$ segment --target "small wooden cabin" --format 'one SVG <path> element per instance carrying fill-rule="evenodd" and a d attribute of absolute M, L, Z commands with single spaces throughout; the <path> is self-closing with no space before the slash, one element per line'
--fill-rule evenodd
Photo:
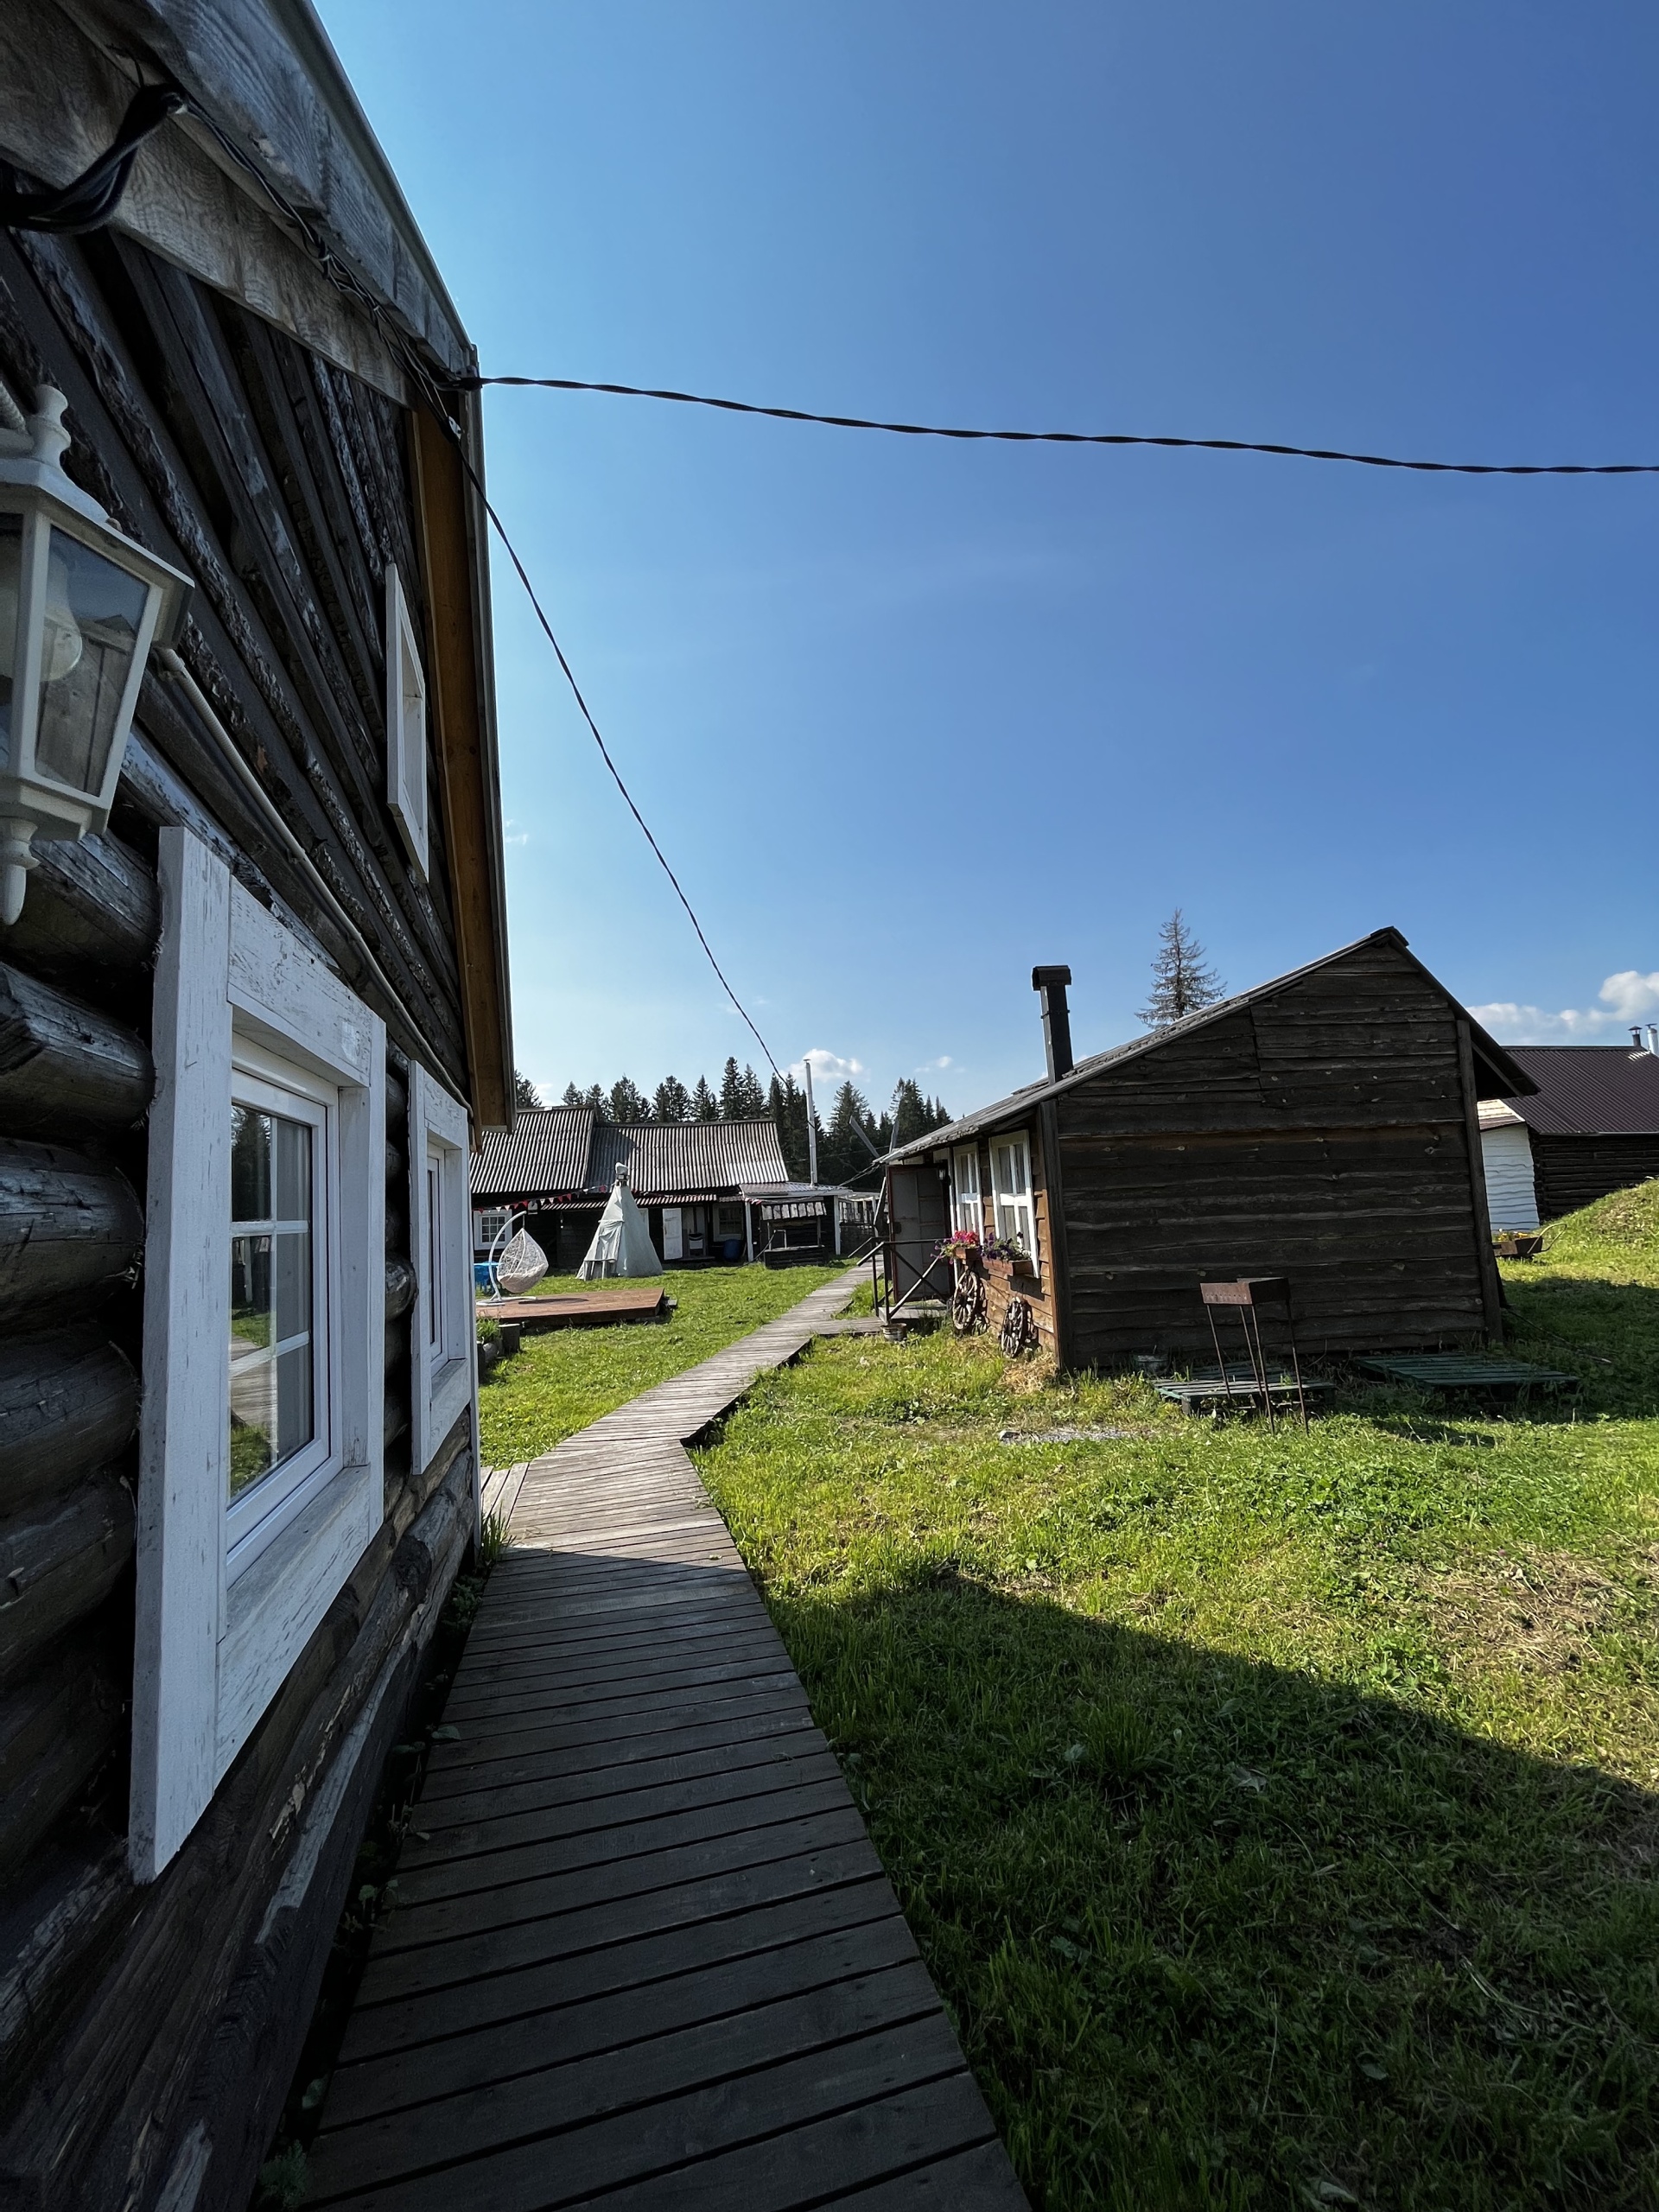
<path fill-rule="evenodd" d="M 1533 1230 L 1607 1195 L 1659 1176 L 1659 1056 L 1635 1032 L 1630 1046 L 1515 1046 L 1510 1055 L 1535 1086 L 1531 1093 L 1483 1104 L 1480 1122 L 1490 1210 L 1495 1229 Z"/>
<path fill-rule="evenodd" d="M 897 1290 L 928 1279 L 932 1246 L 954 1228 L 1002 1236 L 1030 1255 L 1028 1269 L 993 1269 L 987 1288 L 994 1327 L 1011 1294 L 1027 1297 L 1041 1344 L 1066 1367 L 1122 1365 L 1137 1355 L 1213 1356 L 1199 1280 L 1275 1274 L 1289 1278 L 1298 1340 L 1311 1353 L 1467 1344 L 1498 1335 L 1500 1293 L 1487 1219 L 1477 1112 L 1479 1099 L 1527 1091 L 1529 1080 L 1410 952 L 1398 931 L 1389 929 L 1123 1046 L 1072 1063 L 1064 969 L 1036 969 L 1050 1058 L 1047 1078 L 893 1154 L 887 1168 Z"/>
<path fill-rule="evenodd" d="M 280 2112 L 383 1767 L 458 1565 L 474 1541 L 478 1506 L 467 1170 L 474 1128 L 510 1119 L 512 1092 L 484 515 L 476 399 L 451 390 L 457 436 L 422 394 L 472 367 L 474 353 L 396 184 L 308 5 L 219 0 L 14 0 L 0 13 L 0 186 L 54 189 L 117 138 L 137 77 L 180 87 L 189 102 L 141 147 L 112 221 L 84 235 L 0 232 L 0 417 L 15 435 L 43 385 L 67 396 L 66 468 L 116 526 L 189 584 L 171 643 L 144 666 L 107 830 L 36 840 L 21 916 L 0 931 L 0 2202 L 66 2212 L 242 2212 Z M 106 609 L 58 622 L 54 671 L 97 650 Z"/>

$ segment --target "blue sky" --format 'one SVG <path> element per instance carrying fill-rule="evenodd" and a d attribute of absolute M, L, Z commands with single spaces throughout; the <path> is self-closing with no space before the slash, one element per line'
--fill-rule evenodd
<path fill-rule="evenodd" d="M 1508 1039 L 1624 1038 L 1623 1020 L 1659 1014 L 1653 791 L 1659 479 L 1519 481 L 1425 478 L 1258 457 L 958 447 L 739 420 L 633 400 L 512 392 L 487 399 L 491 485 L 615 753 L 778 1060 L 852 1064 L 878 1098 L 910 1072 L 962 1111 L 1040 1069 L 1033 962 L 1069 961 L 1079 1051 L 1132 1034 L 1159 923 L 1179 904 L 1236 988 L 1388 924 Z M 1659 459 L 1659 297 L 1653 283 L 1659 18 L 1649 7 L 1165 0 L 1132 6 L 851 0 L 816 10 L 770 0 L 615 0 L 608 6 L 321 0 L 324 18 L 490 370 L 662 384 L 822 410 L 949 421 L 1230 435 L 1471 459 Z M 496 619 L 518 1058 L 543 1085 L 715 1072 L 728 1052 L 759 1059 L 607 777 L 509 573 L 496 565 Z"/>

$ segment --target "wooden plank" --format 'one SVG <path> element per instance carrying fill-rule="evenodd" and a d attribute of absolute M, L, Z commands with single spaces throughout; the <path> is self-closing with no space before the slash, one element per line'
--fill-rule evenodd
<path fill-rule="evenodd" d="M 346 2204 L 358 2212 L 541 2212 L 541 2208 L 577 2202 L 596 2190 L 684 2165 L 687 2159 L 720 2147 L 771 2135 L 839 2107 L 870 2103 L 960 2070 L 960 2053 L 942 2014 L 925 2017 L 804 2053 L 749 2075 L 739 2088 L 721 2082 L 658 2098 L 639 2108 L 567 2123 L 550 2142 L 533 2141 L 417 2174 L 404 2167 L 389 2186 L 337 2188 L 325 2134 L 314 2148 L 315 2202 Z M 708 2030 L 687 2037 L 689 2065 L 715 2058 Z M 585 2077 L 569 2085 L 569 2103 L 576 2107 L 585 2089 L 597 2105 L 607 2092 L 606 2077 L 589 2085 Z M 748 2063 L 765 2056 L 738 2033 L 719 2049 L 753 2053 Z M 954 2148 L 967 2137 L 972 2117 L 965 2112 L 952 2117 L 962 2130 Z M 753 2200 L 723 2194 L 708 2201 L 726 2206 Z M 556 2088 L 550 2085 L 543 2109 L 559 2112 Z M 675 2178 L 695 2188 L 696 2167 Z"/>
<path fill-rule="evenodd" d="M 726 1960 L 715 1966 L 642 1986 L 634 1984 L 464 2036 L 451 2036 L 353 2069 L 330 2098 L 330 2127 L 342 2130 L 480 2088 L 546 2074 L 571 2062 L 611 2053 L 808 1997 L 897 1969 L 909 1970 L 905 2007 L 917 2003 L 916 1947 L 901 1916 L 893 1916 Z M 512 2132 L 499 2108 L 486 2122 L 485 2145 Z M 663 2069 L 661 2048 L 649 2054 L 653 2071 Z M 729 2053 L 714 2062 L 718 2071 L 729 2067 Z M 925 1976 L 918 1991 L 925 2007 L 928 1993 Z M 765 2055 L 780 2055 L 773 2043 Z"/>
<path fill-rule="evenodd" d="M 896 1917 L 892 1894 L 885 1880 L 872 1873 L 868 1878 L 767 1900 L 755 1890 L 736 1910 L 662 1925 L 494 1973 L 471 1976 L 444 1988 L 441 2019 L 427 1993 L 378 2004 L 359 2002 L 346 2031 L 340 2065 L 429 2044 L 436 2018 L 447 2035 L 458 2035 L 535 2015 L 611 1992 L 638 1989 L 734 1959 L 747 1958 L 833 1931 Z"/>

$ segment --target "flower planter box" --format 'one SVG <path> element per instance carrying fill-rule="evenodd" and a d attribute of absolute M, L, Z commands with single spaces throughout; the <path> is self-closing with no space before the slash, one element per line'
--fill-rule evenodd
<path fill-rule="evenodd" d="M 1031 1258 L 1023 1255 L 1010 1258 L 988 1258 L 984 1262 L 985 1272 L 989 1279 L 1007 1285 L 1016 1281 L 1035 1279 L 1036 1268 Z"/>

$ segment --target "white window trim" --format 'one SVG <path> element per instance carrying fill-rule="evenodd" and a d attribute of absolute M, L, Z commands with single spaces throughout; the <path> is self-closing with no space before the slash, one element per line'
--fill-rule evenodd
<path fill-rule="evenodd" d="M 992 1198 L 996 1235 L 1012 1241 L 1017 1239 L 1034 1268 L 1038 1263 L 1035 1198 L 1032 1173 L 1032 1155 L 1028 1135 L 1024 1131 L 992 1139 L 990 1149 Z M 1021 1165 L 1024 1192 L 1004 1193 L 1001 1186 L 999 1156 L 1006 1152 L 1012 1153 Z M 1018 1217 L 1023 1212 L 1027 1223 L 1022 1226 Z"/>
<path fill-rule="evenodd" d="M 418 638 L 396 565 L 389 563 L 385 574 L 385 642 L 388 804 L 410 858 L 424 880 L 429 872 L 429 805 L 427 733 L 427 689 Z"/>
<path fill-rule="evenodd" d="M 385 1290 L 385 1025 L 238 884 L 209 849 L 187 830 L 167 827 L 159 836 L 163 932 L 156 975 L 153 1040 L 157 1085 L 149 1122 L 130 1858 L 136 1879 L 152 1880 L 178 1851 L 364 1551 L 382 1519 Z M 333 1222 L 337 1267 L 329 1457 L 232 1553 L 227 1509 L 230 1160 L 232 1057 L 245 1046 L 308 1070 L 337 1091 Z"/>
<path fill-rule="evenodd" d="M 957 1230 L 970 1230 L 980 1236 L 983 1236 L 983 1216 L 977 1145 L 959 1146 L 952 1154 L 953 1227 Z"/>
<path fill-rule="evenodd" d="M 466 1109 L 417 1063 L 411 1065 L 410 1091 L 410 1246 L 418 1284 L 412 1332 L 413 1466 L 419 1472 L 429 1464 L 463 1409 L 474 1404 L 477 1376 L 476 1337 L 472 1266 L 468 1122 Z M 431 1282 L 429 1255 L 433 1249 L 429 1164 L 436 1155 L 442 1168 L 440 1203 L 446 1216 L 436 1241 L 444 1273 L 437 1285 Z M 432 1326 L 435 1294 L 439 1309 L 441 1342 L 435 1344 Z"/>

